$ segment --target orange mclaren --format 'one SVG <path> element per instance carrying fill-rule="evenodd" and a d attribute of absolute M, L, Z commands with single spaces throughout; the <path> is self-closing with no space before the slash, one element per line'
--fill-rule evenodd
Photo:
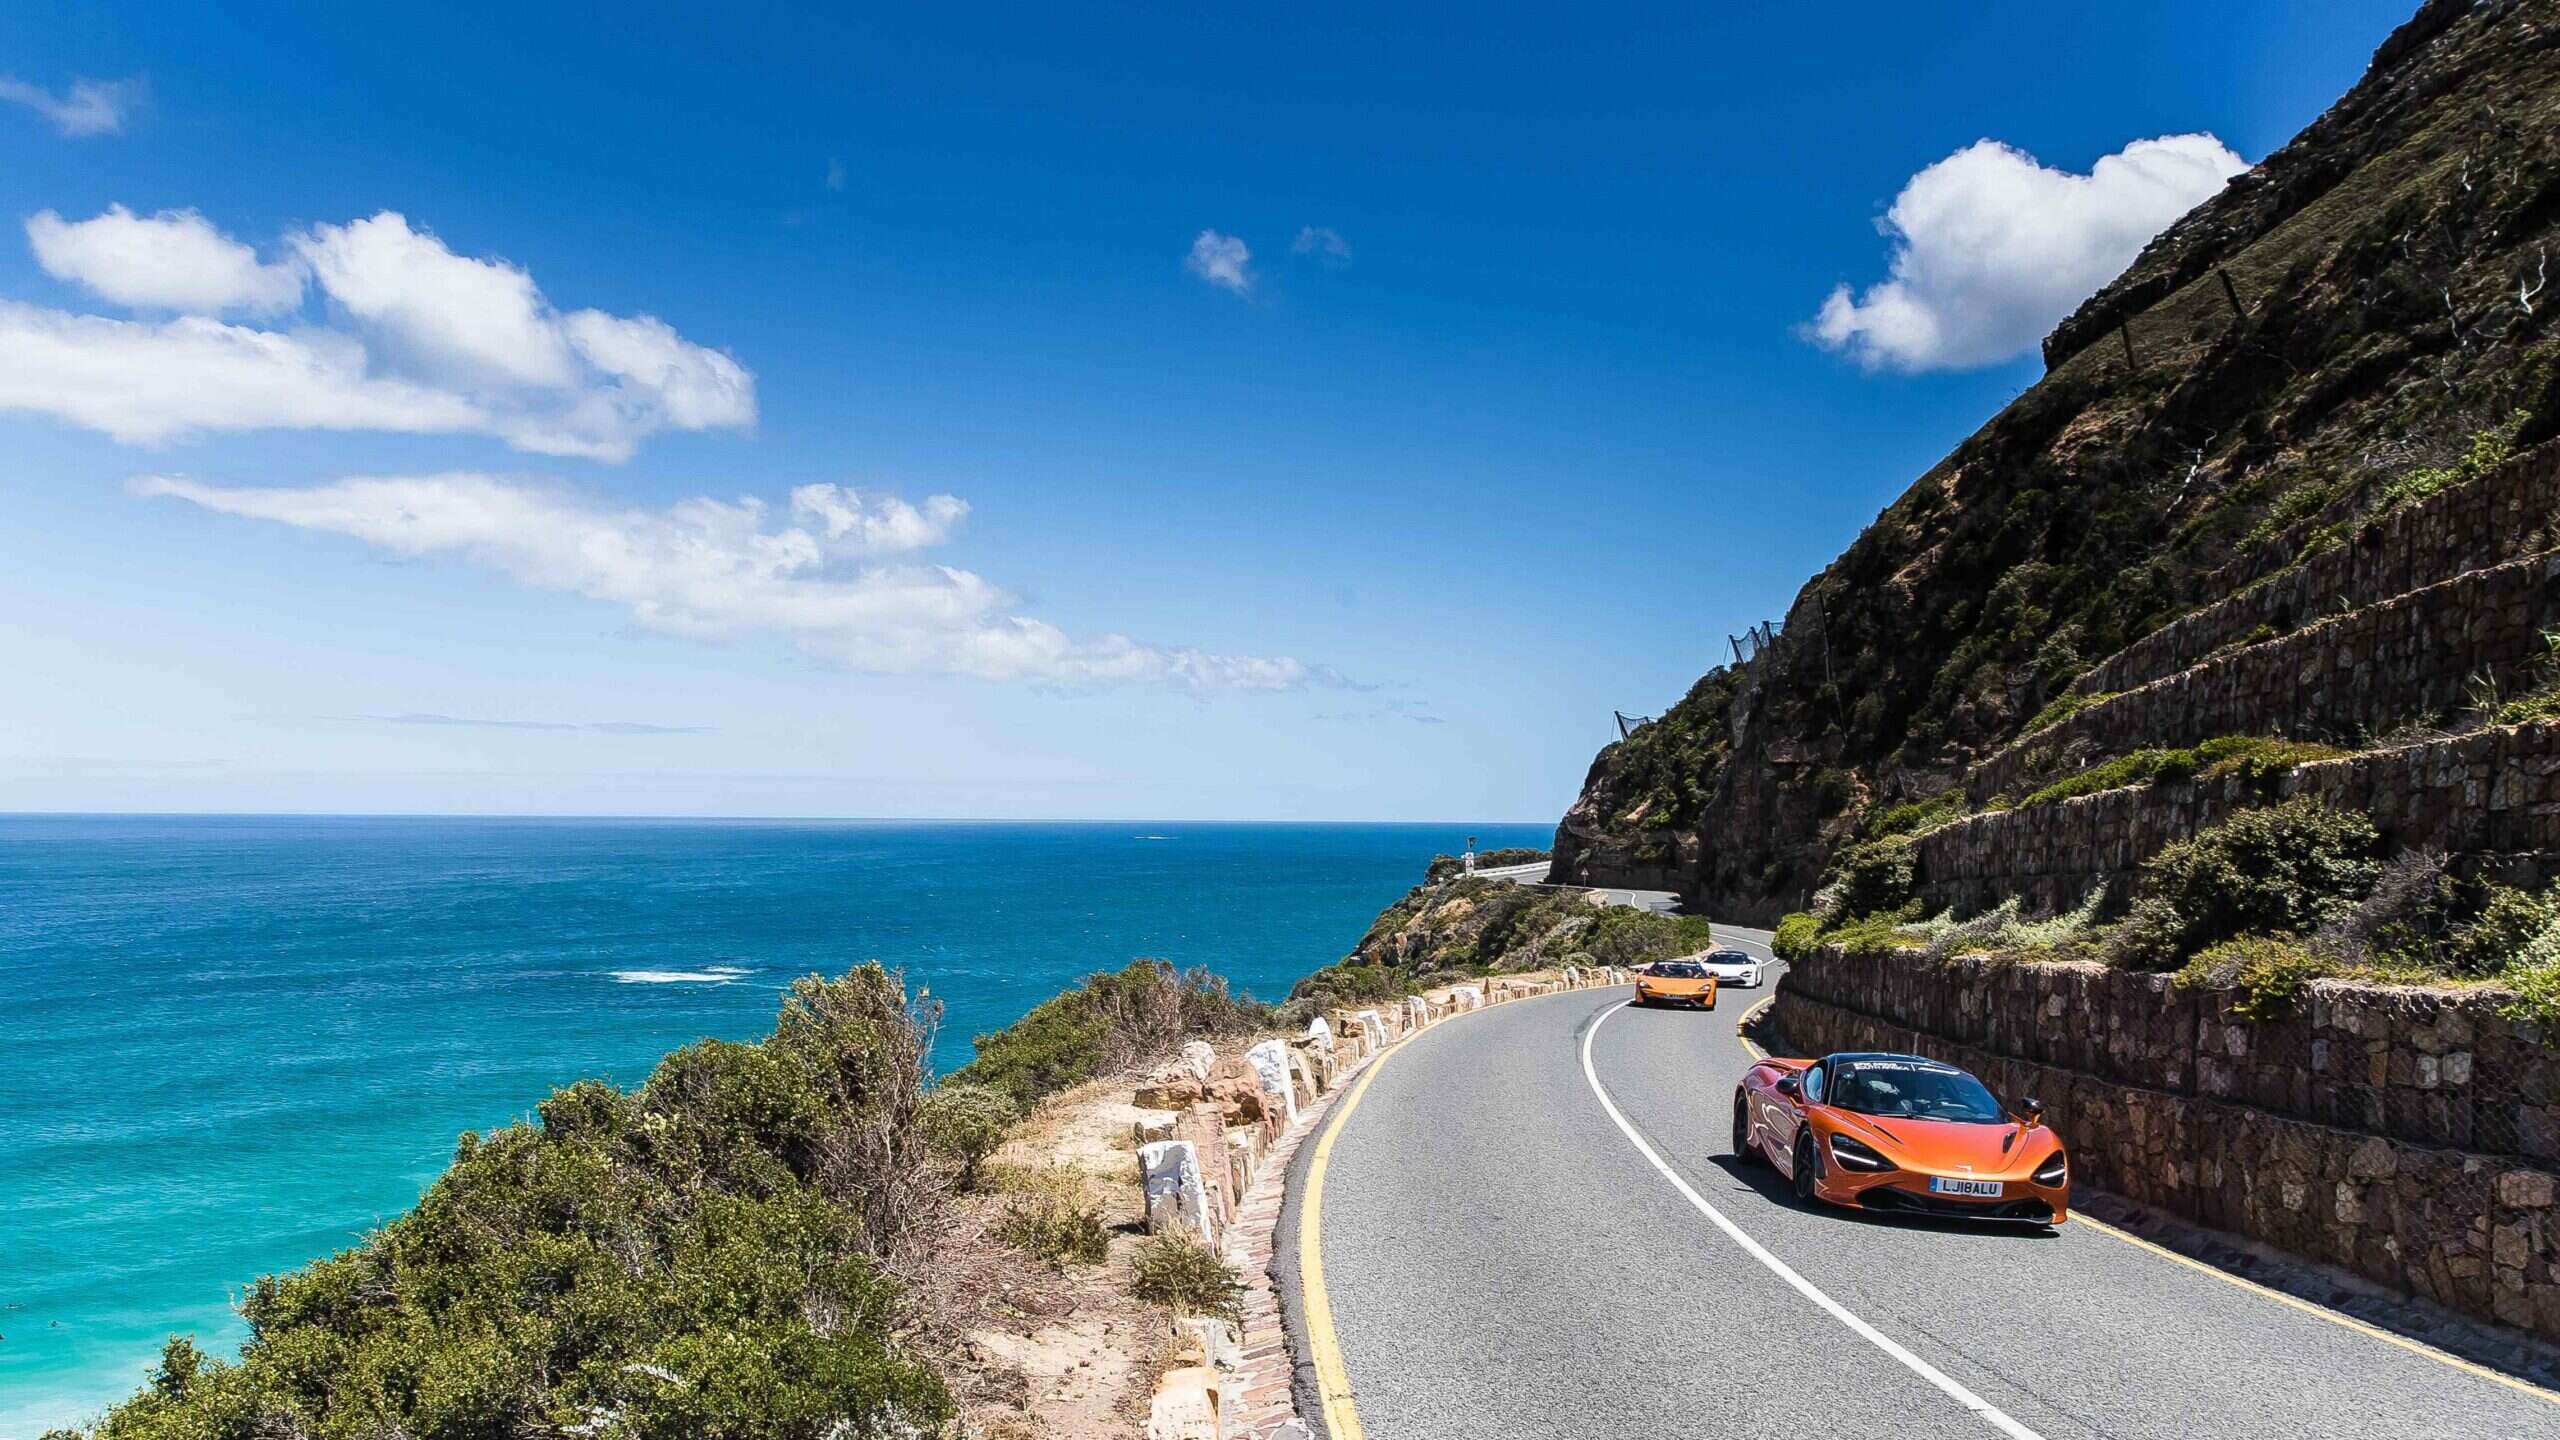
<path fill-rule="evenodd" d="M 1636 975 L 1636 995 L 1633 1003 L 1639 1006 L 1684 1006 L 1707 1010 L 1715 1009 L 1718 988 L 1715 976 L 1702 965 L 1688 960 L 1666 960 L 1641 968 Z"/>
<path fill-rule="evenodd" d="M 1840 1053 L 1817 1060 L 1770 1058 L 1757 1063 L 1742 1079 L 1734 1099 L 1733 1148 L 1742 1161 L 1773 1164 L 1789 1177 L 1800 1202 L 1818 1201 L 1868 1210 L 2053 1225 L 2068 1218 L 2069 1166 L 2063 1144 L 2042 1122 L 2042 1105 L 2026 1098 L 2009 1110 L 1975 1077 L 1959 1067 L 1907 1054 Z"/>

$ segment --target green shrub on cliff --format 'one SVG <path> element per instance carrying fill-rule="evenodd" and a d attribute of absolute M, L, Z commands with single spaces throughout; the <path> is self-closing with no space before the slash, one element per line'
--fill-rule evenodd
<path fill-rule="evenodd" d="M 2120 960 L 2149 968 L 2170 966 L 2228 940 L 2247 935 L 2310 934 L 2342 918 L 2372 891 L 2379 874 L 2377 833 L 2369 818 L 2304 797 L 2276 806 L 2240 811 L 2223 822 L 2164 848 L 2142 867 L 2139 902 L 2117 933 L 2115 949 Z"/>
<path fill-rule="evenodd" d="M 1921 834 L 1963 816 L 1967 809 L 1967 798 L 1962 786 L 1952 786 L 1926 798 L 1906 802 L 1870 814 L 1860 827 L 1860 839 L 1875 840 L 1891 836 Z"/>
<path fill-rule="evenodd" d="M 2224 942 L 2193 958 L 2175 976 L 2178 985 L 2234 989 L 2239 993 L 2232 1006 L 2235 1013 L 2250 1020 L 2274 1020 L 2293 1013 L 2310 981 L 2332 972 L 2336 968 L 2328 958 L 2288 936 L 2251 936 Z"/>
<path fill-rule="evenodd" d="M 1119 972 L 1094 972 L 1079 985 L 1041 1004 L 1005 1030 L 975 1038 L 976 1059 L 948 1077 L 954 1082 L 995 1087 L 1024 1110 L 1044 1096 L 1117 1072 L 1139 1061 L 1168 1053 L 1190 1037 L 1243 1034 L 1271 1023 L 1270 1008 L 1231 993 L 1224 979 L 1201 967 L 1179 971 L 1163 960 L 1139 959 Z"/>
<path fill-rule="evenodd" d="M 773 1034 L 760 1045 L 705 1041 L 671 1054 L 636 1093 L 586 1081 L 553 1093 L 534 1122 L 460 1141 L 455 1161 L 414 1208 L 353 1247 L 289 1275 L 261 1278 L 240 1301 L 252 1334 L 237 1364 L 206 1363 L 188 1343 L 173 1341 L 150 1385 L 104 1417 L 100 1440 L 243 1440 L 266 1435 L 472 1437 L 578 1433 L 811 1440 L 930 1432 L 955 1413 L 939 1377 L 896 1339 L 906 1303 L 884 1266 L 914 1242 L 941 1192 L 917 1125 L 924 1033 L 897 980 L 874 966 L 794 985 Z"/>
<path fill-rule="evenodd" d="M 2195 778 L 2211 780 L 2235 777 L 2263 793 L 2273 788 L 2273 782 L 2301 765 L 2339 758 L 2349 752 L 2322 744 L 2271 737 L 2234 736 L 2211 739 L 2193 747 L 2145 749 L 2095 765 L 2029 794 L 2017 808 L 2027 808 L 2139 784 L 2169 784 Z"/>
<path fill-rule="evenodd" d="M 1912 837 L 1902 834 L 1844 845 L 1835 856 L 1830 881 L 1816 900 L 1815 911 L 1829 919 L 1867 916 L 1901 911 L 1914 897 L 1915 865 Z"/>
<path fill-rule="evenodd" d="M 923 1096 L 921 1122 L 926 1140 L 937 1151 L 952 1159 L 959 1167 L 959 1183 L 974 1189 L 982 1163 L 1000 1147 L 1020 1113 L 1009 1093 L 992 1086 L 953 1081 L 936 1087 Z"/>
<path fill-rule="evenodd" d="M 1796 912 L 1783 916 L 1772 933 L 1771 949 L 1780 959 L 1793 962 L 1814 948 L 1821 928 L 1820 919 L 1809 912 Z"/>

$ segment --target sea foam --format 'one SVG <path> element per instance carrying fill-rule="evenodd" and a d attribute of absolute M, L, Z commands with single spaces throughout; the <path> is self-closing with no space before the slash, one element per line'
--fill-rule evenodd
<path fill-rule="evenodd" d="M 751 972 L 742 968 L 730 966 L 715 966 L 694 970 L 633 969 L 611 971 L 616 982 L 626 984 L 726 984 Z"/>

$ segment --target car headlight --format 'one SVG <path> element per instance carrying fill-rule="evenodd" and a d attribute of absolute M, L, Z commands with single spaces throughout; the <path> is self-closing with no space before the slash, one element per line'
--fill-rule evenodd
<path fill-rule="evenodd" d="M 1871 1147 L 1847 1135 L 1834 1134 L 1830 1141 L 1832 1156 L 1835 1162 L 1848 1169 L 1873 1173 L 1891 1170 L 1895 1166 Z"/>
<path fill-rule="evenodd" d="M 2033 1172 L 2033 1178 L 2036 1183 L 2047 1186 L 2061 1186 L 2067 1178 L 2067 1160 L 2065 1152 L 2057 1150 Z"/>

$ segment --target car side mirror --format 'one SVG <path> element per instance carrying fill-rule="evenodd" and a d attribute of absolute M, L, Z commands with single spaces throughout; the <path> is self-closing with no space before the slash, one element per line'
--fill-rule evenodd
<path fill-rule="evenodd" d="M 1775 1088 L 1779 1093 L 1792 1097 L 1800 1095 L 1800 1085 L 1796 1076 L 1791 1074 L 1780 1077 L 1775 1084 Z"/>
<path fill-rule="evenodd" d="M 2018 1113 L 2028 1125 L 2032 1126 L 2041 1124 L 2044 1116 L 2044 1107 L 2039 1099 L 2031 1097 L 2020 1098 L 2017 1107 Z"/>

